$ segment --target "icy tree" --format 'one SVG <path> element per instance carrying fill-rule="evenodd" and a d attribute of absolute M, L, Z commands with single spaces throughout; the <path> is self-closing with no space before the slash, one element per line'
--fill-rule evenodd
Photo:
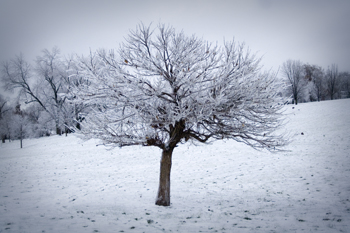
<path fill-rule="evenodd" d="M 36 60 L 36 74 L 42 84 L 40 93 L 42 97 L 44 104 L 44 108 L 50 115 L 55 122 L 56 134 L 61 135 L 64 121 L 63 113 L 66 107 L 66 99 L 64 95 L 65 75 L 66 77 L 65 71 L 66 69 L 60 57 L 60 53 L 59 48 L 55 47 L 50 51 L 46 49 L 42 51 L 43 56 L 38 56 Z"/>
<path fill-rule="evenodd" d="M 72 73 L 69 74 L 71 75 L 66 75 L 64 76 L 65 84 L 66 88 L 64 97 L 71 101 L 67 101 L 68 104 L 66 108 L 62 111 L 65 123 L 65 125 L 71 126 L 75 126 L 68 129 L 73 131 L 76 127 L 79 131 L 80 129 L 80 122 L 82 121 L 81 114 L 86 110 L 87 106 L 88 105 L 80 101 L 80 103 L 72 101 L 76 98 L 73 93 L 69 90 L 76 88 L 80 85 L 82 80 L 81 79 L 78 75 L 72 75 Z M 75 70 L 75 73 L 78 69 L 75 66 L 74 56 L 70 56 L 68 60 L 67 58 L 65 62 L 66 71 L 70 71 L 71 72 Z M 67 127 L 66 129 L 66 134 L 67 132 Z"/>
<path fill-rule="evenodd" d="M 42 55 L 37 57 L 35 67 L 32 66 L 24 60 L 23 56 L 19 56 L 3 65 L 2 70 L 2 79 L 5 84 L 5 88 L 11 90 L 16 89 L 20 89 L 20 95 L 27 104 L 34 103 L 40 106 L 45 112 L 49 114 L 51 120 L 54 122 L 56 133 L 61 134 L 62 129 L 66 123 L 67 113 L 71 112 L 71 106 L 67 105 L 65 95 L 68 90 L 66 79 L 67 77 L 66 71 L 68 68 L 61 58 L 59 49 L 55 47 L 50 51 L 46 49 L 42 51 Z"/>
<path fill-rule="evenodd" d="M 304 85 L 305 87 L 305 91 L 304 95 L 306 102 L 313 101 L 319 101 L 323 98 L 325 97 L 324 78 L 324 73 L 323 69 L 319 66 L 315 65 L 305 64 L 303 65 L 305 76 L 305 81 Z"/>
<path fill-rule="evenodd" d="M 162 151 L 160 166 L 160 177 L 156 205 L 170 206 L 170 175 L 173 150 L 177 145 L 188 141 L 206 143 L 216 140 L 229 139 L 244 143 L 256 149 L 276 150 L 287 143 L 284 136 L 276 134 L 275 130 L 281 126 L 281 110 L 283 101 L 277 94 L 282 87 L 269 72 L 260 72 L 260 59 L 253 55 L 241 44 L 234 42 L 227 42 L 221 47 L 209 43 L 194 36 L 186 36 L 183 32 L 177 33 L 174 28 L 159 25 L 157 31 L 141 24 L 127 37 L 118 52 L 101 50 L 88 56 L 77 59 L 74 75 L 80 82 L 74 92 L 75 102 L 88 104 L 91 109 L 84 119 L 81 132 L 88 138 L 100 138 L 107 144 L 120 147 L 133 145 L 154 146 L 159 147 Z"/>

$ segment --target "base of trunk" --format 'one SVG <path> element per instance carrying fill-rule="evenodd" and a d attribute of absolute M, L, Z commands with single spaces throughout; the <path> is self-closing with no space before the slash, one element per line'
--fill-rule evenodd
<path fill-rule="evenodd" d="M 170 206 L 170 199 L 168 200 L 165 199 L 167 198 L 159 197 L 161 198 L 157 197 L 159 198 L 157 199 L 155 204 L 161 206 Z"/>

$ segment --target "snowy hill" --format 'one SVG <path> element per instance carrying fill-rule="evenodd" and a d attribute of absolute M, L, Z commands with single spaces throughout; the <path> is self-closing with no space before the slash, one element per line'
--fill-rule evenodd
<path fill-rule="evenodd" d="M 197 146 L 185 144 L 175 149 L 173 156 L 171 195 L 172 205 L 168 207 L 161 207 L 154 205 L 158 185 L 160 150 L 156 148 L 136 147 L 109 150 L 92 140 L 84 142 L 73 135 L 66 137 L 55 136 L 38 139 L 24 140 L 24 148 L 20 150 L 18 141 L 2 144 L 0 148 L 0 232 L 302 232 L 350 232 L 350 99 L 285 106 L 289 121 L 286 128 L 296 136 L 285 152 L 276 153 L 260 152 L 233 141 L 221 141 L 208 145 Z"/>

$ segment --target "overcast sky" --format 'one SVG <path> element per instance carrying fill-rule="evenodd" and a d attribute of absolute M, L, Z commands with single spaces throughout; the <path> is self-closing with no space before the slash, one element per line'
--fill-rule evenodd
<path fill-rule="evenodd" d="M 130 29 L 134 29 L 139 22 L 156 25 L 160 22 L 174 26 L 178 30 L 182 30 L 189 35 L 194 33 L 199 37 L 213 42 L 234 39 L 245 43 L 250 49 L 263 57 L 262 63 L 266 69 L 272 68 L 276 70 L 288 59 L 300 60 L 306 63 L 315 64 L 326 68 L 333 63 L 337 64 L 340 71 L 350 71 L 350 0 L 344 0 L 209 0 L 153 0 L 122 0 L 109 1 L 105 0 L 83 0 L 79 1 L 71 0 L 0 0 L 0 61 L 10 60 L 21 52 L 27 60 L 33 60 L 45 48 L 50 49 L 55 46 L 59 47 L 64 56 L 72 53 L 85 54 L 91 49 L 106 48 L 117 48 Z"/>

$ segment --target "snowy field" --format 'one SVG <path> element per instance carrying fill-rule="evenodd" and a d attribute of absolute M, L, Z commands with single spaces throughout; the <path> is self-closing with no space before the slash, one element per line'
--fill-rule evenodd
<path fill-rule="evenodd" d="M 24 148 L 20 150 L 18 140 L 0 145 L 0 232 L 199 232 L 350 232 L 350 99 L 286 106 L 289 120 L 287 126 L 288 130 L 296 134 L 293 142 L 287 147 L 287 151 L 278 153 L 260 152 L 233 141 L 221 141 L 208 145 L 197 146 L 185 144 L 175 149 L 173 156 L 171 195 L 171 207 L 161 207 L 154 205 L 158 185 L 160 150 L 156 148 L 140 147 L 131 147 L 109 150 L 102 146 L 96 146 L 97 142 L 92 140 L 84 142 L 73 135 L 24 140 Z"/>

